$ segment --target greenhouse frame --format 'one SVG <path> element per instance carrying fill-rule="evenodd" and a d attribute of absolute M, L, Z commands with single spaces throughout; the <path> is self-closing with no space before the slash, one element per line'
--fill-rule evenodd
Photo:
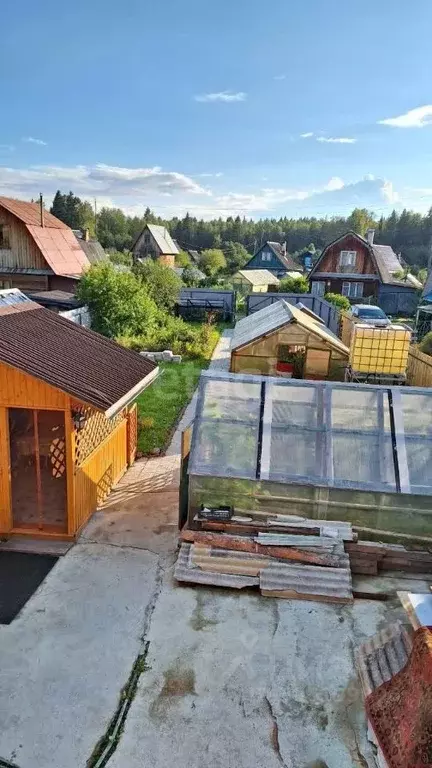
<path fill-rule="evenodd" d="M 376 386 L 323 381 L 292 380 L 263 376 L 207 371 L 201 377 L 189 459 L 189 527 L 196 525 L 194 518 L 203 506 L 230 506 L 234 512 L 249 511 L 298 515 L 317 519 L 344 520 L 368 529 L 421 536 L 432 535 L 432 390 L 418 388 Z"/>

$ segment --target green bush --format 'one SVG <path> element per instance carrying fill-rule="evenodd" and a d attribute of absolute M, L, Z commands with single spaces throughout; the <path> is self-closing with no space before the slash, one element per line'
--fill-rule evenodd
<path fill-rule="evenodd" d="M 299 275 L 297 276 L 288 276 L 281 279 L 278 288 L 278 292 L 291 293 L 309 293 L 309 284 L 307 278 L 303 275 Z"/>
<path fill-rule="evenodd" d="M 126 347 L 138 351 L 146 350 L 151 351 L 162 351 L 169 348 L 174 353 L 190 359 L 209 359 L 218 340 L 219 334 L 217 330 L 209 324 L 196 325 L 188 324 L 181 319 L 165 315 L 165 319 L 159 317 L 159 325 L 151 328 L 148 332 L 144 332 L 136 335 L 124 334 L 117 336 L 116 341 Z"/>
<path fill-rule="evenodd" d="M 339 309 L 349 311 L 351 306 L 349 299 L 341 294 L 333 293 L 327 293 L 324 297 L 328 302 L 332 304 Z"/>
<path fill-rule="evenodd" d="M 133 271 L 135 275 L 144 287 L 146 291 L 160 309 L 171 311 L 177 301 L 182 285 L 182 281 L 172 269 L 157 262 L 147 259 L 142 263 L 138 264 L 133 267 Z"/>
<path fill-rule="evenodd" d="M 432 331 L 430 331 L 430 332 L 426 334 L 419 345 L 419 349 L 424 353 L 432 356 Z"/>

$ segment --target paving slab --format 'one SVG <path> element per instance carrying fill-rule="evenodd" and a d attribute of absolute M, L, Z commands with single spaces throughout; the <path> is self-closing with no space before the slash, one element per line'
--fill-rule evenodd
<path fill-rule="evenodd" d="M 121 689 L 127 680 L 133 663 L 139 652 L 148 612 L 157 592 L 158 558 L 153 554 L 135 549 L 89 544 L 78 544 L 59 560 L 33 597 L 10 626 L 0 626 L 0 756 L 22 768 L 84 768 L 96 744 L 104 733 L 117 706 Z"/>
<path fill-rule="evenodd" d="M 354 666 L 353 649 L 394 617 L 395 607 L 390 612 L 387 603 L 360 601 L 351 606 L 338 606 L 300 601 L 266 598 L 246 592 L 177 586 L 168 572 L 153 615 L 148 638 L 150 642 L 147 670 L 143 673 L 122 736 L 108 768 L 164 768 L 175 763 L 177 768 L 315 768 L 322 765 L 331 768 L 375 767 L 373 751 L 368 741 L 361 689 Z"/>

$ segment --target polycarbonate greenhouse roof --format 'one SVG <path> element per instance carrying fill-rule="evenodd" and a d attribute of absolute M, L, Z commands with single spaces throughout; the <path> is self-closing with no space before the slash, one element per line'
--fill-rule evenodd
<path fill-rule="evenodd" d="M 432 390 L 428 389 L 292 380 L 207 370 L 201 376 L 189 466 L 189 474 L 276 481 L 282 483 L 409 494 L 432 495 Z"/>

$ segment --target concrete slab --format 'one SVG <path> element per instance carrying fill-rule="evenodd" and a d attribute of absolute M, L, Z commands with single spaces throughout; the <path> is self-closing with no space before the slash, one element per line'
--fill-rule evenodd
<path fill-rule="evenodd" d="M 78 544 L 59 560 L 34 596 L 10 626 L 0 626 L 0 756 L 24 768 L 83 768 L 98 741 L 104 733 L 118 703 L 120 692 L 127 679 L 140 647 L 148 611 L 157 591 L 157 557 L 147 552 L 100 545 Z"/>
<path fill-rule="evenodd" d="M 361 690 L 354 666 L 353 651 L 365 638 L 374 634 L 387 622 L 388 608 L 386 603 L 363 601 L 343 607 L 308 602 L 270 599 L 244 592 L 177 586 L 168 574 L 153 615 L 150 631 L 149 669 L 143 673 L 121 740 L 108 768 L 164 768 L 175 760 L 176 768 L 281 768 L 375 766 L 373 751 L 368 741 Z"/>

